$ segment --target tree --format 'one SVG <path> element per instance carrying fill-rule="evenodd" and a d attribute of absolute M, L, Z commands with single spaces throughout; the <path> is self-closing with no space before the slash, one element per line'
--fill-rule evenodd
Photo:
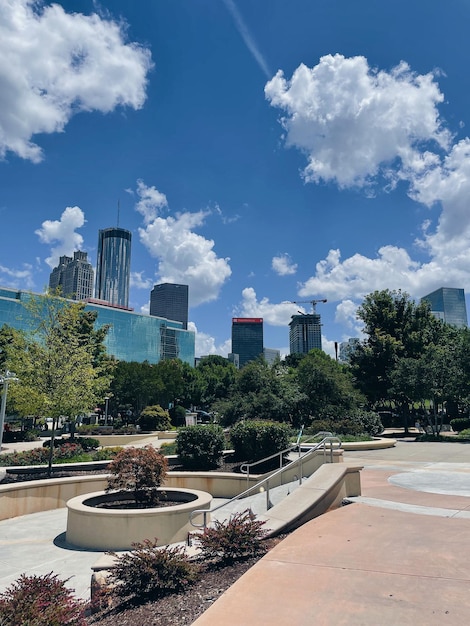
<path fill-rule="evenodd" d="M 300 361 L 296 374 L 300 390 L 304 395 L 304 413 L 316 418 L 335 417 L 343 415 L 347 412 L 359 407 L 364 399 L 355 387 L 349 367 L 338 363 L 328 355 L 317 349 L 313 349 Z"/>
<path fill-rule="evenodd" d="M 41 415 L 53 417 L 53 427 L 62 415 L 74 419 L 79 414 L 87 412 L 99 402 L 109 388 L 112 372 L 112 362 L 105 357 L 102 345 L 105 333 L 102 329 L 95 331 L 91 318 L 84 310 L 86 304 L 79 302 L 71 302 L 55 296 L 45 295 L 32 297 L 27 305 L 32 324 L 30 331 L 16 339 L 21 343 L 22 350 L 10 348 L 11 366 L 19 377 L 19 383 L 11 390 L 16 409 L 23 415 Z M 50 472 L 52 460 L 51 454 L 49 466 Z"/>

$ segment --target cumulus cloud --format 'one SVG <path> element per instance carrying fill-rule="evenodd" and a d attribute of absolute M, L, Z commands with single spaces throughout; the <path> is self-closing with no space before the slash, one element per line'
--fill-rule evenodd
<path fill-rule="evenodd" d="M 447 147 L 450 140 L 449 131 L 441 127 L 437 106 L 444 99 L 432 74 L 416 75 L 404 61 L 389 72 L 375 70 L 369 67 L 367 60 L 361 56 L 350 58 L 338 54 L 324 56 L 314 68 L 302 64 L 298 67 L 290 80 L 286 80 L 281 70 L 265 85 L 265 93 L 272 106 L 283 109 L 286 115 L 280 119 L 286 133 L 286 144 L 300 149 L 306 156 L 308 162 L 302 174 L 307 182 L 333 182 L 341 187 L 362 186 L 379 173 L 388 178 L 395 178 L 398 174 L 388 167 L 399 159 L 399 170 L 415 169 L 423 166 L 421 144 L 430 142 L 441 148 Z"/>
<path fill-rule="evenodd" d="M 137 180 L 137 192 L 139 199 L 135 207 L 137 211 L 143 215 L 145 224 L 148 224 L 156 218 L 160 214 L 161 210 L 168 206 L 166 195 L 158 191 L 154 186 L 149 187 L 141 180 Z"/>
<path fill-rule="evenodd" d="M 433 74 L 417 75 L 404 61 L 389 72 L 372 69 L 364 57 L 347 58 L 337 54 L 323 57 L 313 69 L 300 64 L 289 81 L 280 70 L 266 85 L 265 94 L 271 105 L 284 110 L 280 121 L 284 130 L 286 145 L 298 148 L 306 156 L 307 164 L 302 173 L 304 180 L 312 183 L 331 182 L 342 188 L 362 188 L 367 195 L 373 194 L 373 188 L 380 183 L 386 191 L 393 191 L 398 181 L 405 183 L 410 198 L 429 207 L 437 206 L 440 212 L 436 225 L 427 220 L 421 225 L 422 235 L 414 242 L 418 250 L 429 258 L 424 261 L 416 261 L 406 249 L 382 244 L 374 259 L 357 254 L 343 260 L 339 250 L 330 250 L 326 258 L 317 263 L 315 274 L 300 286 L 299 294 L 304 297 L 321 294 L 331 299 L 357 299 L 375 289 L 402 288 L 416 298 L 443 285 L 470 287 L 470 213 L 467 208 L 470 191 L 470 139 L 466 138 L 454 144 L 452 134 L 444 125 L 438 109 L 444 98 Z"/>
<path fill-rule="evenodd" d="M 289 254 L 284 253 L 277 256 L 273 257 L 272 262 L 272 268 L 278 275 L 282 276 L 295 274 L 298 266 L 292 260 Z"/>
<path fill-rule="evenodd" d="M 94 13 L 88 16 L 78 13 L 67 13 L 58 3 L 47 6 L 33 0 L 17 0 L 13 2 L 2 2 L 0 28 L 0 158 L 10 151 L 22 158 L 38 163 L 42 158 L 42 149 L 31 140 L 35 134 L 61 132 L 74 114 L 84 111 L 110 112 L 120 105 L 137 109 L 142 107 L 146 97 L 147 74 L 152 66 L 150 52 L 136 43 L 126 41 L 125 25 L 103 18 Z"/>
<path fill-rule="evenodd" d="M 154 258 L 158 258 L 158 281 L 163 282 L 188 284 L 190 302 L 191 306 L 215 300 L 224 284 L 231 274 L 229 259 L 218 257 L 214 249 L 215 242 L 193 231 L 197 228 L 203 226 L 210 211 L 176 213 L 165 218 L 161 217 L 154 217 L 147 223 L 146 219 L 151 215 L 151 209 L 147 208 L 144 217 L 146 224 L 145 228 L 139 228 L 140 240 Z M 155 197 L 159 193 L 155 188 L 151 188 Z"/>
<path fill-rule="evenodd" d="M 268 298 L 264 297 L 259 301 L 256 293 L 253 288 L 249 287 L 242 290 L 242 300 L 235 312 L 240 317 L 262 317 L 265 323 L 274 326 L 287 326 L 291 320 L 291 316 L 297 314 L 300 309 L 304 313 L 303 307 L 291 302 L 271 303 Z"/>
<path fill-rule="evenodd" d="M 42 243 L 49 244 L 57 244 L 52 247 L 50 256 L 46 259 L 46 263 L 52 268 L 56 267 L 59 261 L 59 257 L 65 255 L 72 256 L 73 251 L 81 249 L 83 244 L 83 237 L 75 230 L 85 225 L 85 217 L 83 211 L 77 206 L 73 207 L 67 207 L 62 214 L 59 220 L 47 220 L 42 223 L 41 228 L 35 231 Z"/>
<path fill-rule="evenodd" d="M 144 272 L 143 271 L 139 272 L 130 272 L 130 286 L 134 288 L 148 290 L 153 288 L 154 282 L 150 279 L 143 276 Z"/>
<path fill-rule="evenodd" d="M 188 330 L 195 332 L 195 356 L 198 357 L 215 354 L 226 357 L 231 351 L 231 339 L 225 340 L 222 344 L 216 345 L 215 338 L 208 334 L 197 330 L 197 325 L 193 322 L 188 322 Z"/>

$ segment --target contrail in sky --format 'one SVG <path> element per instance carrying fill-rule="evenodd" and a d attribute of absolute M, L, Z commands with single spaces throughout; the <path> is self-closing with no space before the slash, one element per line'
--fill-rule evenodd
<path fill-rule="evenodd" d="M 269 68 L 254 39 L 250 33 L 234 1 L 232 0 L 223 0 L 223 1 L 234 20 L 237 29 L 255 60 L 267 78 L 272 78 L 272 73 Z"/>

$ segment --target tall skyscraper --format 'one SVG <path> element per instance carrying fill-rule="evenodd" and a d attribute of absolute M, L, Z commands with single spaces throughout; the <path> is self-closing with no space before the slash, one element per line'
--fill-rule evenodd
<path fill-rule="evenodd" d="M 131 231 L 116 227 L 99 230 L 95 293 L 95 298 L 108 302 L 114 306 L 128 307 L 129 293 L 131 246 Z"/>
<path fill-rule="evenodd" d="M 150 315 L 183 322 L 183 328 L 187 330 L 188 320 L 188 286 L 186 285 L 168 283 L 156 284 L 150 294 Z"/>
<path fill-rule="evenodd" d="M 254 360 L 263 354 L 264 343 L 263 342 L 263 318 L 232 318 L 232 354 L 239 354 L 239 366 L 240 368 L 250 361 Z"/>
<path fill-rule="evenodd" d="M 321 318 L 320 314 L 314 313 L 309 314 L 302 314 L 292 316 L 289 326 L 290 328 L 289 332 L 290 354 L 305 354 L 315 348 L 322 350 L 321 331 Z"/>
<path fill-rule="evenodd" d="M 456 288 L 447 288 L 443 287 L 425 296 L 420 300 L 430 302 L 431 311 L 437 318 L 442 320 L 449 324 L 459 327 L 467 327 L 467 314 L 464 289 Z"/>
<path fill-rule="evenodd" d="M 50 274 L 49 287 L 52 291 L 61 288 L 61 296 L 76 300 L 85 300 L 91 297 L 93 292 L 93 282 L 94 274 L 92 266 L 88 261 L 86 252 L 80 251 L 75 251 L 73 257 L 64 256 L 60 257 L 59 264 Z"/>

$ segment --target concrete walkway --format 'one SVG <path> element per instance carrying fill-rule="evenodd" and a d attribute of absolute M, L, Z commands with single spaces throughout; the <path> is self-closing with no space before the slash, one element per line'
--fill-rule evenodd
<path fill-rule="evenodd" d="M 343 453 L 345 463 L 365 465 L 361 474 L 362 494 L 349 505 L 321 516 L 292 533 L 241 578 L 194 623 L 198 626 L 263 626 L 267 624 L 277 626 L 346 625 L 459 625 L 470 622 L 470 604 L 468 597 L 470 586 L 470 445 L 455 443 L 417 443 L 404 440 L 391 449 Z M 52 571 L 62 578 L 73 576 L 68 584 L 82 597 L 89 598 L 90 568 L 101 553 L 72 549 L 65 544 L 66 509 L 26 516 L 0 522 L 0 592 L 22 573 L 46 573 Z"/>
<path fill-rule="evenodd" d="M 242 577 L 195 622 L 195 626 L 211 626 L 222 623 L 226 626 L 260 626 L 266 624 L 277 626 L 309 626 L 315 623 L 324 626 L 354 625 L 387 626 L 405 625 L 422 626 L 459 625 L 470 622 L 469 590 L 470 586 L 470 445 L 454 443 L 420 443 L 401 441 L 392 449 L 344 454 L 345 462 L 365 465 L 361 474 L 362 497 L 352 498 L 353 503 L 319 517 L 292 533 Z"/>

